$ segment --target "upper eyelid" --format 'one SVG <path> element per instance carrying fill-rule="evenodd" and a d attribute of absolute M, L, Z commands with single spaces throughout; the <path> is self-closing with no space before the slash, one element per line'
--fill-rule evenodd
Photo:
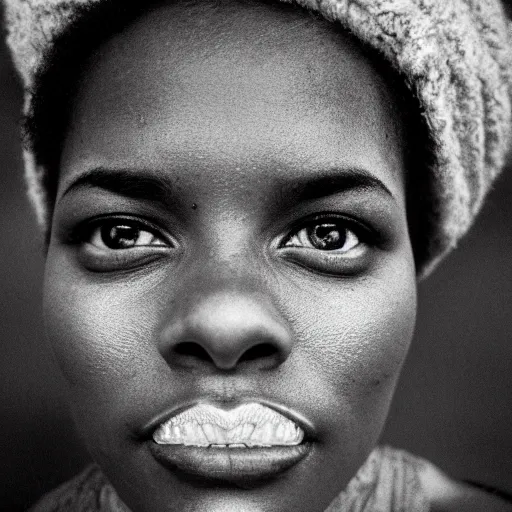
<path fill-rule="evenodd" d="M 107 215 L 103 215 L 88 219 L 82 222 L 71 231 L 71 239 L 76 242 L 82 242 L 86 236 L 91 236 L 96 229 L 100 228 L 102 223 L 113 222 L 119 221 L 121 225 L 123 221 L 138 225 L 141 229 L 149 232 L 165 241 L 170 246 L 175 246 L 177 242 L 174 237 L 172 237 L 162 228 L 156 224 L 145 219 L 124 214 L 111 214 Z"/>
<path fill-rule="evenodd" d="M 298 230 L 300 231 L 294 233 L 293 235 L 288 238 L 286 243 L 284 244 L 282 248 L 287 249 L 299 248 L 302 250 L 309 249 L 307 250 L 319 251 L 326 254 L 334 255 L 338 256 L 354 249 L 363 245 L 368 245 L 368 243 L 352 230 L 347 230 L 352 232 L 355 236 L 358 243 L 353 247 L 347 251 L 342 253 L 340 249 L 324 250 L 315 248 L 302 245 L 288 245 L 293 238 L 297 237 L 298 233 L 303 230 Z"/>
<path fill-rule="evenodd" d="M 168 230 L 159 223 L 141 216 L 119 212 L 117 213 L 101 214 L 82 221 L 68 231 L 69 235 L 66 238 L 75 243 L 79 242 L 83 242 L 86 235 L 91 235 L 93 230 L 100 226 L 102 222 L 127 222 L 139 225 L 143 229 L 152 233 L 163 240 L 171 247 L 175 247 L 183 242 L 178 233 L 169 234 Z M 288 241 L 301 230 L 316 222 L 333 222 L 345 223 L 350 230 L 354 232 L 363 244 L 369 238 L 381 239 L 381 236 L 376 229 L 365 222 L 346 214 L 342 214 L 338 212 L 326 211 L 306 216 L 288 225 L 285 235 L 280 237 L 277 248 L 285 248 Z"/>
<path fill-rule="evenodd" d="M 320 223 L 323 222 L 327 223 L 331 221 L 343 222 L 347 224 L 349 229 L 355 233 L 362 242 L 371 237 L 379 237 L 377 230 L 366 223 L 350 216 L 331 212 L 325 212 L 307 217 L 295 222 L 288 228 L 286 236 L 281 241 L 278 248 L 285 248 L 288 241 L 302 230 L 315 223 L 316 222 Z"/>

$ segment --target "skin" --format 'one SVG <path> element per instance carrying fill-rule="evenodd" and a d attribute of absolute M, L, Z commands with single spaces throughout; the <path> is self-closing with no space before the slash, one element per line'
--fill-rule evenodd
<path fill-rule="evenodd" d="M 255 5 L 226 4 L 189 17 L 187 8 L 165 3 L 104 43 L 87 64 L 65 137 L 45 277 L 45 317 L 50 344 L 69 387 L 69 400 L 78 431 L 126 504 L 135 511 L 323 511 L 355 474 L 377 442 L 414 328 L 416 308 L 416 280 L 405 205 L 405 146 L 399 106 L 389 85 L 367 56 L 334 26 L 289 9 Z M 310 455 L 283 475 L 249 490 L 233 486 L 198 485 L 162 467 L 152 456 L 142 428 L 167 410 L 196 401 L 226 404 L 267 399 L 296 411 L 315 427 Z M 328 251 L 303 244 L 307 226 L 332 223 L 353 245 L 347 250 Z M 99 233 L 101 226 L 118 224 L 143 229 L 143 245 L 126 249 L 108 249 Z"/>

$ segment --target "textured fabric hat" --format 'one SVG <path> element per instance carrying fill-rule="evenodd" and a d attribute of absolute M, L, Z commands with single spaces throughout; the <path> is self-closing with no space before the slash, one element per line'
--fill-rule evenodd
<path fill-rule="evenodd" d="M 418 261 L 418 273 L 425 276 L 457 243 L 470 227 L 492 183 L 504 165 L 511 136 L 512 69 L 512 33 L 499 0 L 294 0 L 298 4 L 317 12 L 329 20 L 340 23 L 365 44 L 378 50 L 395 70 L 399 72 L 418 101 L 428 130 L 432 156 L 429 168 L 431 188 L 422 192 L 428 195 L 428 238 Z M 56 40 L 74 25 L 77 18 L 97 7 L 107 0 L 4 0 L 8 34 L 8 42 L 25 88 L 25 115 L 31 116 L 41 77 L 48 66 Z M 26 133 L 24 152 L 26 175 L 31 199 L 35 207 L 39 222 L 47 227 L 49 220 L 48 192 L 44 186 L 47 170 L 41 162 L 34 143 L 36 133 Z"/>

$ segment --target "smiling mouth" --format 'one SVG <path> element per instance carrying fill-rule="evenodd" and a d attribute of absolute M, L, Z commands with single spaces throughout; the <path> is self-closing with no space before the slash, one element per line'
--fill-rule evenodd
<path fill-rule="evenodd" d="M 230 410 L 225 410 L 210 404 L 198 404 L 172 417 L 157 427 L 152 436 L 151 450 L 156 459 L 164 466 L 179 473 L 205 480 L 236 484 L 246 484 L 268 479 L 277 476 L 296 464 L 306 456 L 310 449 L 310 443 L 305 442 L 305 431 L 294 421 L 271 408 L 258 403 L 247 403 Z"/>

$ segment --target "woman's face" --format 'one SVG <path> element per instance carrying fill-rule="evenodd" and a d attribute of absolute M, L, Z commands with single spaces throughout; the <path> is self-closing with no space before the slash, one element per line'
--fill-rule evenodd
<path fill-rule="evenodd" d="M 415 272 L 405 210 L 403 135 L 398 106 L 390 87 L 361 51 L 331 25 L 290 9 L 253 5 L 189 8 L 165 5 L 145 15 L 105 43 L 90 60 L 76 97 L 62 155 L 61 172 L 46 270 L 45 313 L 50 344 L 68 384 L 72 410 L 80 434 L 126 504 L 136 511 L 323 511 L 348 482 L 376 444 L 413 331 L 416 305 Z"/>

